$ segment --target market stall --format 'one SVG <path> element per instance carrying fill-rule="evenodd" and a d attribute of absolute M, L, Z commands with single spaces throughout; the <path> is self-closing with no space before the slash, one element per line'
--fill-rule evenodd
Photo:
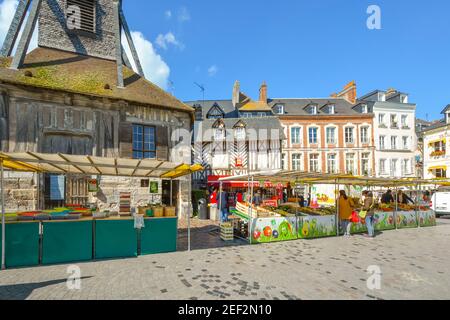
<path fill-rule="evenodd" d="M 448 183 L 444 181 L 435 181 L 415 179 L 391 179 L 360 177 L 348 175 L 341 175 L 285 171 L 268 172 L 262 172 L 239 176 L 223 178 L 218 181 L 223 183 L 227 181 L 262 181 L 266 184 L 275 184 L 280 183 L 293 185 L 304 184 L 311 186 L 316 185 L 327 185 L 331 187 L 332 194 L 320 193 L 316 187 L 309 187 L 315 194 L 311 195 L 311 204 L 307 207 L 301 206 L 297 203 L 287 203 L 276 206 L 261 205 L 256 206 L 253 201 L 238 203 L 232 214 L 248 221 L 248 243 L 262 243 L 283 241 L 299 239 L 310 239 L 340 235 L 339 224 L 339 209 L 336 205 L 338 192 L 341 188 L 350 190 L 358 185 L 359 194 L 351 195 L 358 209 L 360 205 L 360 193 L 363 189 L 370 190 L 377 188 L 392 188 L 397 191 L 400 187 L 408 186 L 415 193 L 416 203 L 409 205 L 398 204 L 388 205 L 376 204 L 375 209 L 375 230 L 380 231 L 399 229 L 407 227 L 413 227 L 436 226 L 435 214 L 430 208 L 428 203 L 419 200 L 419 192 L 421 185 Z M 362 233 L 368 231 L 363 220 L 352 225 L 352 233 Z M 253 187 L 249 187 L 248 193 L 254 195 Z"/>
<path fill-rule="evenodd" d="M 4 170 L 53 174 L 58 175 L 76 174 L 83 175 L 149 178 L 170 180 L 172 186 L 172 181 L 204 169 L 200 166 L 181 164 L 155 160 L 142 160 L 105 158 L 56 154 L 40 154 L 28 152 L 15 154 L 0 153 L 0 196 L 2 219 L 1 235 L 2 239 L 2 268 L 46 264 L 62 263 L 135 256 L 139 254 L 147 254 L 176 251 L 178 217 L 170 199 L 170 206 L 166 207 L 155 205 L 143 208 L 132 208 L 128 205 L 124 216 L 122 212 L 102 212 L 95 208 L 67 204 L 63 207 L 31 212 L 5 212 Z"/>

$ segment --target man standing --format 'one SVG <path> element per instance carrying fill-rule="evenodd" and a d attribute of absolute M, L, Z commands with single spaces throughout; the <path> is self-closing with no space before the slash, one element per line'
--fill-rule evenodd
<path fill-rule="evenodd" d="M 222 190 L 217 194 L 217 198 L 216 198 L 220 213 L 221 217 L 221 222 L 227 222 L 228 220 L 228 195 L 226 191 Z"/>

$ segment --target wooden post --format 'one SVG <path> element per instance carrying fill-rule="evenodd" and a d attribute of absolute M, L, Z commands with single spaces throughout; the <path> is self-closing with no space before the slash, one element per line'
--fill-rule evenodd
<path fill-rule="evenodd" d="M 121 38 L 121 34 L 120 11 L 121 4 L 120 0 L 113 0 L 114 12 L 114 21 L 115 43 L 116 58 L 117 70 L 117 87 L 124 88 L 123 66 L 123 62 Z"/>
<path fill-rule="evenodd" d="M 144 77 L 144 73 L 141 65 L 139 57 L 132 38 L 131 35 L 130 30 L 126 21 L 125 16 L 123 13 L 122 8 L 120 8 L 119 11 L 121 26 L 123 27 L 125 34 L 126 38 L 127 38 L 131 53 L 137 69 L 137 73 L 142 77 Z"/>
<path fill-rule="evenodd" d="M 7 57 L 11 55 L 18 36 L 30 4 L 30 0 L 20 0 L 14 17 L 12 21 L 9 29 L 0 52 L 0 56 Z"/>
<path fill-rule="evenodd" d="M 29 16 L 27 21 L 17 48 L 17 51 L 15 55 L 11 64 L 11 69 L 18 69 L 22 66 L 26 56 L 29 45 L 39 16 L 39 12 L 41 5 L 42 0 L 33 0 Z"/>
<path fill-rule="evenodd" d="M 0 159 L 0 190 L 1 188 L 0 194 L 1 204 L 2 226 L 2 240 L 1 246 L 2 250 L 1 263 L 1 269 L 4 270 L 6 269 L 5 252 L 5 243 L 6 239 L 5 235 L 6 229 L 5 220 L 5 211 L 4 180 L 4 174 L 3 159 Z"/>

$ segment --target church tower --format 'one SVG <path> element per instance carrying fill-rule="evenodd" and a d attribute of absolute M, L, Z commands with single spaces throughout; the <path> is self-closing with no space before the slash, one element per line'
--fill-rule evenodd
<path fill-rule="evenodd" d="M 123 64 L 131 68 L 131 62 L 126 55 L 122 43 L 122 34 L 127 39 L 138 74 L 144 76 L 137 52 L 133 43 L 128 25 L 122 10 L 122 0 L 20 0 L 17 10 L 1 51 L 1 56 L 10 56 L 17 40 L 18 46 L 11 65 L 11 69 L 20 69 L 23 64 L 33 32 L 38 23 L 38 47 L 57 49 L 82 55 L 117 61 L 117 87 L 124 87 L 123 70 Z M 25 22 L 24 31 L 20 39 L 18 37 L 20 29 Z M 24 18 L 29 10 L 28 20 Z"/>

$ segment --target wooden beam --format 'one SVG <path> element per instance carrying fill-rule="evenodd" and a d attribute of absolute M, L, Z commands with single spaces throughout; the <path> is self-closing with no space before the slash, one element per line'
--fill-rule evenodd
<path fill-rule="evenodd" d="M 119 176 L 118 167 L 118 165 L 117 158 L 114 159 L 114 164 L 116 176 Z"/>
<path fill-rule="evenodd" d="M 122 45 L 122 57 L 124 65 L 128 67 L 129 69 L 133 70 L 132 66 L 128 57 L 125 50 Z"/>
<path fill-rule="evenodd" d="M 120 13 L 120 6 L 121 4 L 119 0 L 113 0 L 114 22 L 115 49 L 116 53 L 117 75 L 117 87 L 124 88 L 123 65 L 122 49 L 121 38 L 121 32 Z"/>
<path fill-rule="evenodd" d="M 144 74 L 140 60 L 131 35 L 130 30 L 128 25 L 124 14 L 122 8 L 120 8 L 120 13 L 119 11 L 121 25 L 122 25 L 126 37 L 131 51 L 133 60 L 134 60 L 137 69 L 137 73 L 142 77 L 144 77 Z"/>
<path fill-rule="evenodd" d="M 81 172 L 81 173 L 86 174 L 86 172 L 80 168 L 80 167 L 76 165 L 71 163 L 72 162 L 65 157 L 65 156 L 60 153 L 58 153 L 58 156 L 62 158 L 63 160 L 67 162 L 67 164 L 72 166 L 74 167 Z"/>
<path fill-rule="evenodd" d="M 66 172 L 68 171 L 52 163 L 50 163 L 46 161 L 42 158 L 38 156 L 31 152 L 25 152 L 29 155 L 33 157 L 38 160 L 38 164 L 40 162 L 44 162 L 44 163 L 49 165 L 59 170 L 65 172 L 63 173 L 68 173 Z"/>
<path fill-rule="evenodd" d="M 89 161 L 94 168 L 99 174 L 99 175 L 103 175 L 103 174 L 98 168 L 95 164 L 90 156 L 87 156 L 88 161 Z"/>
<path fill-rule="evenodd" d="M 132 176 L 134 176 L 139 167 L 142 162 L 142 160 L 140 160 L 137 165 L 132 174 Z"/>
<path fill-rule="evenodd" d="M 161 167 L 161 166 L 166 162 L 162 161 L 161 161 L 154 169 L 150 170 L 150 172 L 145 176 L 148 177 L 155 171 Z"/>
<path fill-rule="evenodd" d="M 0 52 L 0 56 L 6 57 L 11 56 L 12 52 L 24 20 L 30 4 L 30 0 L 20 0 L 16 11 L 5 39 L 2 48 Z"/>
<path fill-rule="evenodd" d="M 29 16 L 24 28 L 23 33 L 20 40 L 18 45 L 16 54 L 15 54 L 11 65 L 11 69 L 19 69 L 23 65 L 33 33 L 35 29 L 38 18 L 42 0 L 33 0 Z"/>

